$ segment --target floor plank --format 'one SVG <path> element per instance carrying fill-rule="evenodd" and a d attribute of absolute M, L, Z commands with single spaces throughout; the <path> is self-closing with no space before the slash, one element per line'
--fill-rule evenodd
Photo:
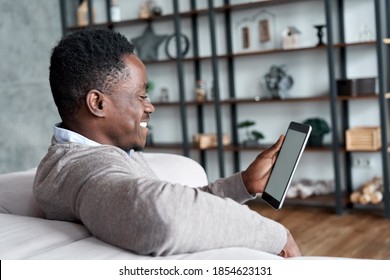
<path fill-rule="evenodd" d="M 331 209 L 310 207 L 285 205 L 282 210 L 276 211 L 264 203 L 256 200 L 248 203 L 249 207 L 264 216 L 275 220 L 286 226 L 292 233 L 301 250 L 303 255 L 310 256 L 327 256 L 357 258 L 374 259 L 390 259 L 390 221 L 375 213 L 352 210 L 340 216 L 335 214 Z"/>

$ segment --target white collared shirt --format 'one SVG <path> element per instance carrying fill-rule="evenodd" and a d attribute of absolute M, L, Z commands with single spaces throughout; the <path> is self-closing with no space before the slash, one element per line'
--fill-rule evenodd
<path fill-rule="evenodd" d="M 58 123 L 54 125 L 53 130 L 54 136 L 57 142 L 61 144 L 70 142 L 75 143 L 92 146 L 100 146 L 101 144 L 90 139 L 82 135 L 70 130 L 59 127 L 61 123 Z M 127 152 L 130 157 L 133 151 L 134 150 L 129 150 L 131 151 Z"/>

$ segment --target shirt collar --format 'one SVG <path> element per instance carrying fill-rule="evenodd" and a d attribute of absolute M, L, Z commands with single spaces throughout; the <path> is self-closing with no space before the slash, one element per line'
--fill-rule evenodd
<path fill-rule="evenodd" d="M 54 133 L 54 136 L 57 142 L 62 144 L 70 142 L 82 144 L 92 146 L 97 146 L 102 145 L 83 136 L 82 135 L 70 130 L 66 129 L 60 127 L 61 123 L 57 123 L 54 127 L 53 129 Z"/>
<path fill-rule="evenodd" d="M 54 125 L 53 129 L 54 137 L 59 144 L 69 143 L 69 142 L 81 144 L 91 146 L 100 146 L 101 144 L 73 131 L 66 129 L 60 127 L 61 123 L 58 123 Z M 127 152 L 130 157 L 134 151 L 135 150 L 129 150 L 131 151 Z"/>

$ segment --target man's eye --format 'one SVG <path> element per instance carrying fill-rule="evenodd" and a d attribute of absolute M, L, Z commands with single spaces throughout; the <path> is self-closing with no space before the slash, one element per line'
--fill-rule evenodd
<path fill-rule="evenodd" d="M 141 95 L 139 96 L 144 102 L 144 100 L 149 101 L 150 101 L 149 98 L 149 96 L 145 95 Z"/>

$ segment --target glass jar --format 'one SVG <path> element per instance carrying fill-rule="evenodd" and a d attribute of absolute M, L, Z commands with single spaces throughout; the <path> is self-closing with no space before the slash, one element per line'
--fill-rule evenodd
<path fill-rule="evenodd" d="M 202 80 L 197 80 L 196 83 L 195 91 L 195 95 L 196 101 L 201 102 L 206 101 L 207 99 L 207 94 L 206 81 Z"/>
<path fill-rule="evenodd" d="M 169 96 L 168 89 L 164 87 L 165 88 L 161 88 L 160 97 L 160 102 L 169 102 Z"/>

